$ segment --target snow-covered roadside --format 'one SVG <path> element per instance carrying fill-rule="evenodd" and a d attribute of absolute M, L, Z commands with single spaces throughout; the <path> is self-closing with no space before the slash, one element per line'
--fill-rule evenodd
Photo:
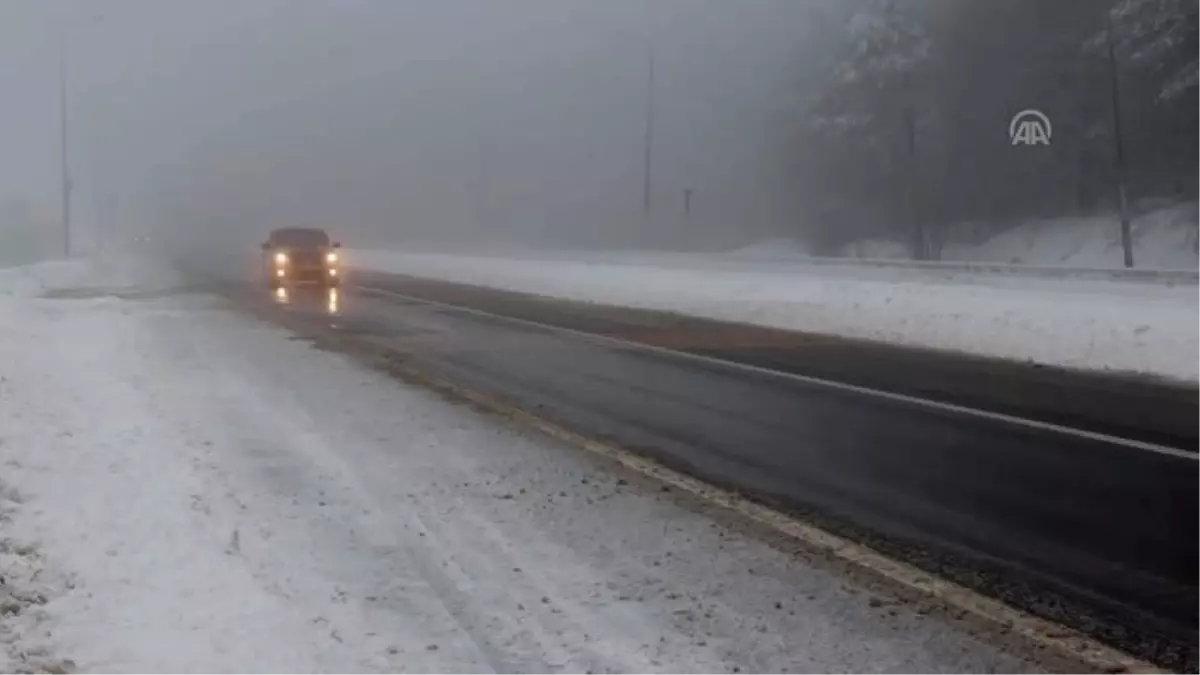
<path fill-rule="evenodd" d="M 947 243 L 940 256 L 946 261 L 983 262 L 1117 269 L 1123 267 L 1123 251 L 1120 235 L 1119 217 L 1115 214 L 1103 216 L 1066 217 L 1027 221 L 977 243 Z M 1197 269 L 1197 205 L 1194 201 L 1169 205 L 1135 215 L 1132 221 L 1132 239 L 1134 260 L 1139 267 L 1155 269 Z M 909 258 L 909 246 L 903 242 L 887 240 L 864 240 L 848 244 L 841 254 L 851 258 Z"/>
<path fill-rule="evenodd" d="M 672 263 L 669 257 L 656 266 L 647 256 L 635 263 L 417 254 L 375 250 L 353 250 L 347 258 L 357 268 L 398 273 L 598 303 L 668 311 L 788 329 L 866 339 L 1082 369 L 1143 373 L 1190 383 L 1198 381 L 1198 289 L 1096 281 L 972 277 L 964 274 L 952 279 L 920 272 L 772 264 L 728 266 Z"/>
<path fill-rule="evenodd" d="M 92 272 L 92 268 L 76 260 L 51 260 L 29 265 L 12 267 L 0 267 L 0 299 L 15 297 L 25 297 L 55 288 L 69 286 L 78 281 L 85 281 L 84 277 Z"/>
<path fill-rule="evenodd" d="M 46 559 L 35 540 L 15 537 L 11 523 L 26 498 L 25 494 L 0 480 L 0 647 L 0 672 L 71 672 L 76 664 L 70 659 L 56 656 L 51 646 L 49 626 L 50 616 L 44 606 L 74 586 L 74 581 Z M 9 459 L 2 470 L 7 473 L 20 464 Z"/>
<path fill-rule="evenodd" d="M 0 550 L 1 573 L 42 595 L 0 621 L 7 649 L 3 670 L 62 667 L 66 657 L 86 671 L 176 672 L 449 671 L 802 671 L 1023 672 L 1037 668 L 972 637 L 958 624 L 872 594 L 853 582 L 686 509 L 658 489 L 613 474 L 589 458 L 287 338 L 286 332 L 250 320 L 210 297 L 177 293 L 167 274 L 144 286 L 128 283 L 131 265 L 100 272 L 75 270 L 95 291 L 60 289 L 51 300 L 18 293 L 0 299 L 0 479 L 16 491 L 0 533 L 11 546 Z M 8 549 L 33 570 L 22 576 Z"/>

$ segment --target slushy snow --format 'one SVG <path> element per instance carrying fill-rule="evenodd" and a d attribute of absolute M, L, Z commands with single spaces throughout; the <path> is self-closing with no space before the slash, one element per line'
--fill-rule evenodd
<path fill-rule="evenodd" d="M 127 261 L 50 264 L 5 272 L 0 300 L 0 576 L 0 670 L 140 672 L 554 672 L 818 671 L 1025 672 L 1038 667 L 991 646 L 956 622 L 888 600 L 880 604 L 859 582 L 718 523 L 637 479 L 623 480 L 591 456 L 523 432 L 299 341 L 236 310 L 228 301 L 189 292 L 172 274 Z"/>

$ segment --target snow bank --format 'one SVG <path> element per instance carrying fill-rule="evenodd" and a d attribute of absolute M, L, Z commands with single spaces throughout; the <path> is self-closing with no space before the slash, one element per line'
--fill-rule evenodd
<path fill-rule="evenodd" d="M 58 292 L 71 292 L 84 293 L 90 296 L 117 295 L 133 292 L 139 293 L 164 292 L 181 286 L 183 280 L 177 272 L 163 265 L 135 256 L 118 252 L 107 252 L 88 257 L 62 260 L 53 260 L 15 267 L 0 268 L 0 297 L 19 298 Z"/>
<path fill-rule="evenodd" d="M 32 536 L 13 537 L 11 532 L 5 532 L 0 542 L 0 616 L 6 617 L 0 627 L 0 672 L 73 672 L 75 662 L 54 656 L 50 614 L 44 607 L 62 596 L 73 582 L 48 560 Z M 0 522 L 9 523 L 26 500 L 26 495 L 0 479 Z"/>
<path fill-rule="evenodd" d="M 356 250 L 352 258 L 358 267 L 584 301 L 667 311 L 809 332 L 860 338 L 1081 369 L 1132 372 L 1196 383 L 1199 316 L 1196 287 L 1167 287 L 1099 281 L 993 278 L 959 274 L 949 279 L 915 270 L 857 269 L 851 266 L 816 267 L 801 265 L 743 265 L 736 268 L 637 264 L 438 255 Z"/>
<path fill-rule="evenodd" d="M 976 246 L 948 245 L 943 256 L 946 260 L 997 262 L 1037 265 L 1056 265 L 1105 268 L 1122 267 L 1124 263 L 1119 221 L 1114 215 L 1109 217 L 1063 218 L 1025 223 L 1004 232 Z M 1136 218 L 1132 224 L 1135 264 L 1140 267 L 1167 269 L 1197 269 L 1197 207 L 1194 203 L 1157 210 Z"/>
<path fill-rule="evenodd" d="M 1103 268 L 1121 268 L 1124 264 L 1118 216 L 1110 215 L 1032 221 L 1021 224 L 978 244 L 950 243 L 943 248 L 942 259 L 946 261 L 1008 263 L 1014 264 Z M 1196 269 L 1198 265 L 1197 244 L 1199 213 L 1195 202 L 1158 209 L 1136 217 L 1131 224 L 1135 266 L 1160 269 Z M 850 243 L 841 251 L 844 257 L 867 259 L 909 259 L 910 252 L 906 243 L 885 239 L 868 239 Z M 780 245 L 781 254 L 787 255 L 791 248 Z"/>
<path fill-rule="evenodd" d="M 90 272 L 90 267 L 85 260 L 53 260 L 14 267 L 0 268 L 0 297 L 23 297 L 40 294 L 49 289 L 70 286 Z"/>

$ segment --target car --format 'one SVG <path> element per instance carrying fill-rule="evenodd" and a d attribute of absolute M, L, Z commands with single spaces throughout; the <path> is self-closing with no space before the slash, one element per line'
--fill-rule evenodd
<path fill-rule="evenodd" d="M 264 253 L 263 266 L 268 285 L 273 288 L 310 284 L 331 288 L 340 286 L 342 271 L 339 250 L 341 243 L 332 240 L 326 231 L 316 228 L 291 227 L 273 230 L 261 247 Z"/>

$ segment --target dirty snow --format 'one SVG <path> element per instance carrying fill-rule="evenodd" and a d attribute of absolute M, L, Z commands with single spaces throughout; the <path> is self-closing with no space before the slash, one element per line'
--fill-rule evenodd
<path fill-rule="evenodd" d="M 634 476 L 623 478 L 587 455 L 525 433 L 322 351 L 236 312 L 217 298 L 183 292 L 171 275 L 125 263 L 105 266 L 74 263 L 26 271 L 27 289 L 0 298 L 0 478 L 3 602 L 0 669 L 154 672 L 569 671 L 683 672 L 788 671 L 1024 672 L 1038 667 L 986 644 L 955 622 L 875 594 L 848 578 L 720 524 Z M 130 284 L 140 268 L 149 282 Z"/>
<path fill-rule="evenodd" d="M 674 312 L 821 334 L 828 334 L 1081 369 L 1137 373 L 1196 383 L 1199 316 L 1196 285 L 1135 284 L 1101 280 L 1047 279 L 832 265 L 813 266 L 799 263 L 708 260 L 695 256 L 641 254 L 635 257 L 597 254 L 574 262 L 558 254 L 523 259 L 356 250 L 348 258 L 357 267 L 592 302 Z"/>

